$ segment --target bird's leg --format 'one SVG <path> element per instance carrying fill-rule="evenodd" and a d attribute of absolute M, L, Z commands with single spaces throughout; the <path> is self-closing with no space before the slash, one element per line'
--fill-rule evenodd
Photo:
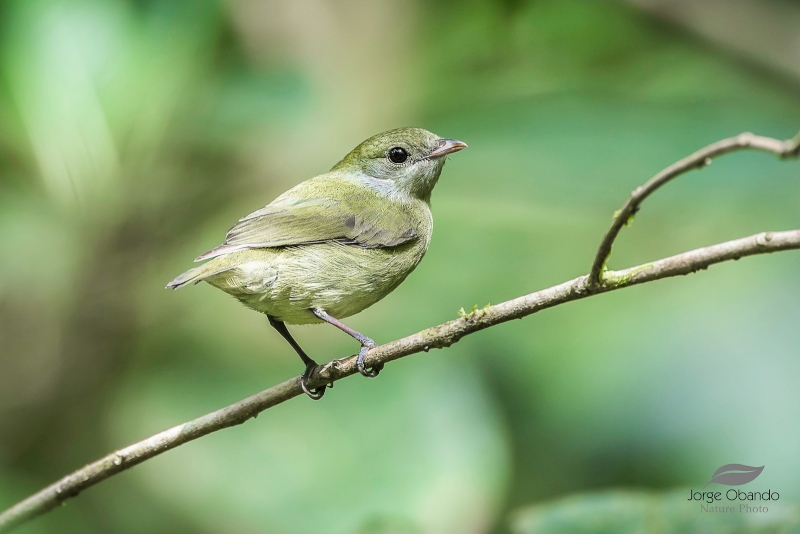
<path fill-rule="evenodd" d="M 284 322 L 280 321 L 269 315 L 267 315 L 270 325 L 278 331 L 282 336 L 294 349 L 300 357 L 305 365 L 305 370 L 301 377 L 301 387 L 304 393 L 312 399 L 317 400 L 321 399 L 325 392 L 327 385 L 320 388 L 309 390 L 306 384 L 309 376 L 318 366 L 316 362 L 308 356 L 290 334 Z"/>
<path fill-rule="evenodd" d="M 378 345 L 371 339 L 349 327 L 323 310 L 318 308 L 311 310 L 317 318 L 334 326 L 357 340 L 362 344 L 358 354 L 357 365 L 359 372 L 366 377 L 376 377 L 384 366 L 381 362 L 370 369 L 366 369 L 364 361 L 367 352 Z"/>

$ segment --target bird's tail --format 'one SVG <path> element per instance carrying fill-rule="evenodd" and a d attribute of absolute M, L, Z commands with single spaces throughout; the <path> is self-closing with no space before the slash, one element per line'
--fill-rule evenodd
<path fill-rule="evenodd" d="M 177 289 L 192 282 L 196 284 L 210 277 L 221 273 L 230 269 L 232 267 L 223 267 L 221 268 L 212 261 L 189 270 L 178 276 L 167 284 L 165 288 L 173 289 Z"/>

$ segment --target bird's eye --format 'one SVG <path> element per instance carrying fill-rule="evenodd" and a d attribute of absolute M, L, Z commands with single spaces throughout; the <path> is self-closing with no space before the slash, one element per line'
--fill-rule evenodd
<path fill-rule="evenodd" d="M 400 147 L 392 147 L 388 153 L 388 157 L 393 163 L 400 164 L 404 162 L 408 159 L 409 154 L 406 150 Z"/>

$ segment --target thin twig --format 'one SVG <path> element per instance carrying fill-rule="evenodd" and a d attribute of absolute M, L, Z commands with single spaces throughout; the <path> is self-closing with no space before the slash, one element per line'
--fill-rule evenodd
<path fill-rule="evenodd" d="M 672 178 L 697 166 L 710 157 L 745 148 L 755 148 L 788 157 L 799 155 L 800 137 L 787 142 L 744 134 L 737 137 L 713 144 L 668 168 L 636 191 L 625 205 L 601 244 L 592 272 L 559 285 L 474 311 L 459 318 L 401 339 L 371 349 L 365 360 L 368 368 L 433 348 L 448 347 L 465 336 L 501 323 L 524 317 L 553 306 L 626 287 L 698 271 L 711 265 L 744 257 L 800 248 L 800 229 L 780 232 L 767 232 L 694 250 L 624 270 L 601 272 L 615 237 L 626 220 L 649 194 Z M 70 474 L 17 504 L 0 514 L 0 534 L 51 510 L 73 496 L 107 478 L 178 446 L 219 430 L 241 424 L 265 410 L 302 394 L 298 376 L 225 408 L 172 428 L 106 456 Z M 322 365 L 309 379 L 309 387 L 316 388 L 357 373 L 356 355 Z"/>
<path fill-rule="evenodd" d="M 772 153 L 783 159 L 800 156 L 800 133 L 791 140 L 783 141 L 772 138 L 757 136 L 751 133 L 743 133 L 739 135 L 713 143 L 661 171 L 643 185 L 634 190 L 623 206 L 615 213 L 610 227 L 600 243 L 589 274 L 589 285 L 595 286 L 601 283 L 605 266 L 610 256 L 614 241 L 621 230 L 638 211 L 644 200 L 663 185 L 682 174 L 692 170 L 702 168 L 710 164 L 713 158 L 729 153 L 742 150 L 754 150 Z"/>
<path fill-rule="evenodd" d="M 561 304 L 629 286 L 695 272 L 714 264 L 749 256 L 800 248 L 800 229 L 773 233 L 768 232 L 691 251 L 625 270 L 605 272 L 603 285 L 590 286 L 586 275 L 549 288 L 475 311 L 465 316 L 372 349 L 365 358 L 368 366 L 385 363 L 433 348 L 446 348 L 469 334 Z M 115 452 L 72 473 L 0 514 L 0 533 L 50 510 L 69 498 L 109 477 L 173 448 L 221 429 L 241 424 L 265 410 L 301 394 L 300 378 L 296 377 L 215 412 L 177 426 Z M 309 381 L 309 387 L 316 388 L 357 373 L 356 355 L 325 364 Z"/>

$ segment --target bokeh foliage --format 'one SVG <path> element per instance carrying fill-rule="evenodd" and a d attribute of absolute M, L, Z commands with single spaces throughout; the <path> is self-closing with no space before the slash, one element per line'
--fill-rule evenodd
<path fill-rule="evenodd" d="M 217 244 L 234 221 L 299 181 L 324 171 L 366 136 L 395 126 L 416 125 L 468 142 L 471 148 L 452 157 L 432 198 L 436 229 L 426 261 L 394 294 L 349 322 L 380 342 L 456 317 L 458 308 L 500 301 L 584 274 L 612 213 L 631 190 L 658 170 L 709 142 L 744 131 L 789 138 L 800 126 L 799 84 L 624 3 L 472 0 L 432 2 L 281 0 L 187 1 L 9 0 L 0 11 L 0 508 L 102 454 L 263 389 L 300 371 L 300 361 L 261 317 L 205 285 L 173 294 L 162 287 L 199 253 Z M 299 398 L 235 429 L 206 437 L 105 482 L 19 532 L 479 533 L 508 531 L 513 510 L 575 493 L 614 487 L 662 489 L 701 484 L 725 462 L 767 466 L 758 481 L 781 492 L 783 506 L 800 492 L 797 425 L 800 330 L 798 254 L 786 253 L 714 267 L 711 272 L 639 287 L 563 306 L 465 339 L 454 347 L 394 363 L 375 381 L 348 379 L 317 404 Z M 795 228 L 800 224 L 797 166 L 760 154 L 736 154 L 681 179 L 650 200 L 616 247 L 610 266 L 623 267 L 759 231 Z M 353 342 L 331 328 L 295 328 L 307 351 L 321 361 L 353 353 Z"/>

